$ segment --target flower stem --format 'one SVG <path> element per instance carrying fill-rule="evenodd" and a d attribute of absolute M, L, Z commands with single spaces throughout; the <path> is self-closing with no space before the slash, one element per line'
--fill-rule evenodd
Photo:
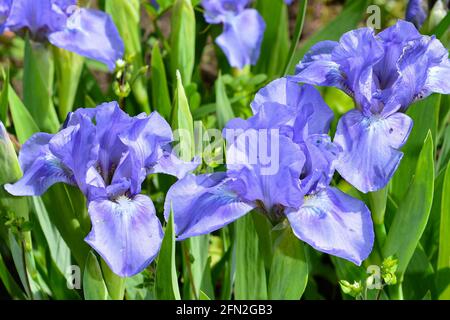
<path fill-rule="evenodd" d="M 198 300 L 197 291 L 195 286 L 194 279 L 192 271 L 191 262 L 190 258 L 189 249 L 187 246 L 185 242 L 181 242 L 182 250 L 186 264 L 187 271 L 194 299 L 197 300 Z"/>
<path fill-rule="evenodd" d="M 369 199 L 374 227 L 376 242 L 380 254 L 382 257 L 382 250 L 384 243 L 386 239 L 386 231 L 384 223 L 384 218 L 386 210 L 387 198 L 388 191 L 387 187 L 377 191 L 369 193 Z"/>

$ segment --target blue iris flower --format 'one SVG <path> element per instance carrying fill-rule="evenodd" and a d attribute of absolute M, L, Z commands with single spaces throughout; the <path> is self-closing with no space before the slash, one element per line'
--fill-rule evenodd
<path fill-rule="evenodd" d="M 419 30 L 427 18 L 428 6 L 428 1 L 422 0 L 409 0 L 406 11 L 405 20 L 406 20 L 413 23 Z"/>
<path fill-rule="evenodd" d="M 116 61 L 122 58 L 124 53 L 124 45 L 119 33 L 110 16 L 102 11 L 76 7 L 77 0 L 7 0 L 0 3 L 0 31 L 9 30 L 15 32 L 29 31 L 32 38 L 38 41 L 48 40 L 53 45 L 106 64 L 110 70 L 114 70 Z"/>
<path fill-rule="evenodd" d="M 215 41 L 225 54 L 231 66 L 241 69 L 247 65 L 253 65 L 257 63 L 265 29 L 265 22 L 256 9 L 245 9 L 251 0 L 203 0 L 202 5 L 205 10 L 205 18 L 208 23 L 213 24 L 223 23 L 224 31 Z"/>
<path fill-rule="evenodd" d="M 154 258 L 159 250 L 163 236 L 161 225 L 155 213 L 155 208 L 149 196 L 141 194 L 141 184 L 149 173 L 164 173 L 181 177 L 198 165 L 191 163 L 186 163 L 177 158 L 171 150 L 172 132 L 167 122 L 156 112 L 149 115 L 142 114 L 132 118 L 125 113 L 114 102 L 104 104 L 94 109 L 80 109 L 69 115 L 62 129 L 57 134 L 39 133 L 32 136 L 23 146 L 19 155 L 19 161 L 24 174 L 22 178 L 14 184 L 5 185 L 5 189 L 10 193 L 17 196 L 39 196 L 55 183 L 61 182 L 79 187 L 88 200 L 88 212 L 91 219 L 92 229 L 85 241 L 102 256 L 113 272 L 121 276 L 131 276 L 143 270 Z"/>
<path fill-rule="evenodd" d="M 300 86 L 296 83 L 283 78 L 271 83 L 257 94 L 252 104 L 253 116 L 247 120 L 235 119 L 230 121 L 224 131 L 227 142 L 227 171 L 200 175 L 188 175 L 174 184 L 168 192 L 165 205 L 165 219 L 173 212 L 176 234 L 180 240 L 214 231 L 230 223 L 254 209 L 260 211 L 276 224 L 287 218 L 296 236 L 318 250 L 344 258 L 357 264 L 361 264 L 371 251 L 374 239 L 373 228 L 370 212 L 364 203 L 330 186 L 336 160 L 341 150 L 337 145 L 331 142 L 328 132 L 333 113 L 325 103 L 316 89 L 309 85 Z M 269 155 L 273 161 L 270 166 L 265 155 Z"/>
<path fill-rule="evenodd" d="M 362 28 L 348 32 L 342 36 L 339 42 L 325 41 L 316 44 L 298 65 L 293 79 L 299 82 L 322 86 L 333 86 L 341 89 L 354 98 L 356 105 L 356 109 L 349 111 L 339 121 L 334 141 L 344 150 L 336 165 L 337 171 L 350 183 L 363 192 L 376 191 L 386 186 L 396 170 L 403 156 L 399 150 L 406 142 L 413 125 L 412 119 L 404 113 L 413 102 L 428 96 L 433 92 L 445 94 L 450 94 L 450 63 L 447 50 L 435 36 L 422 36 L 412 24 L 401 20 L 393 26 L 375 35 L 372 29 Z"/>

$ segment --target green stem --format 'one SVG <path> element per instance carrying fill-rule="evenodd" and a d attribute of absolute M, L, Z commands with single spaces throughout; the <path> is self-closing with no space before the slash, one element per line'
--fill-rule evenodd
<path fill-rule="evenodd" d="M 387 236 L 386 231 L 386 229 L 384 223 L 382 224 L 374 224 L 374 227 L 375 235 L 377 239 L 377 244 L 381 252 Z"/>
<path fill-rule="evenodd" d="M 191 287 L 193 294 L 195 300 L 198 300 L 197 291 L 195 285 L 194 280 L 191 263 L 190 258 L 189 250 L 187 247 L 185 242 L 182 242 L 181 244 L 184 257 L 184 258 L 186 262 L 186 266 L 190 284 L 191 284 Z"/>
<path fill-rule="evenodd" d="M 378 191 L 369 193 L 369 199 L 374 227 L 376 241 L 376 245 L 378 249 L 380 255 L 382 258 L 382 249 L 384 245 L 386 238 L 386 231 L 384 223 L 384 218 L 386 210 L 387 199 L 388 191 L 386 187 Z"/>

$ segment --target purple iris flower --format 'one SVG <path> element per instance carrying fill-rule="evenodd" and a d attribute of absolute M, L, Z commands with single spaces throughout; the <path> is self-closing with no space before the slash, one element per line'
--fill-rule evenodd
<path fill-rule="evenodd" d="M 413 23 L 419 30 L 427 18 L 428 6 L 428 1 L 422 0 L 410 0 L 408 3 L 406 11 L 405 20 L 406 20 Z"/>
<path fill-rule="evenodd" d="M 241 69 L 245 66 L 250 64 L 255 65 L 259 59 L 261 45 L 265 29 L 265 22 L 256 9 L 245 9 L 251 0 L 202 0 L 202 5 L 205 10 L 204 16 L 207 22 L 211 24 L 218 24 L 223 23 L 224 29 L 223 33 L 216 39 L 216 42 L 225 54 L 231 66 Z"/>
<path fill-rule="evenodd" d="M 133 118 L 124 113 L 114 102 L 101 105 L 94 109 L 80 109 L 69 115 L 62 129 L 57 134 L 38 133 L 32 136 L 22 147 L 19 158 L 24 175 L 17 183 L 5 185 L 5 189 L 10 193 L 17 196 L 39 196 L 55 183 L 61 182 L 79 187 L 88 200 L 88 211 L 91 219 L 92 229 L 85 241 L 100 254 L 115 273 L 121 276 L 131 276 L 143 270 L 154 258 L 158 253 L 163 236 L 163 232 L 152 201 L 148 196 L 141 194 L 141 185 L 148 174 L 161 172 L 182 177 L 190 170 L 194 170 L 196 164 L 183 162 L 172 154 L 170 144 L 173 140 L 171 128 L 165 120 L 156 112 L 149 115 L 142 114 Z"/>
<path fill-rule="evenodd" d="M 53 45 L 106 64 L 110 70 L 114 70 L 116 61 L 124 56 L 124 45 L 119 33 L 110 16 L 102 11 L 90 9 L 78 8 L 75 0 L 7 0 L 0 3 L 0 31 L 6 29 L 15 32 L 29 31 L 32 38 L 39 41 L 47 40 Z"/>
<path fill-rule="evenodd" d="M 151 0 L 151 5 L 157 10 L 159 10 L 160 7 L 157 1 L 158 0 Z"/>
<path fill-rule="evenodd" d="M 271 83 L 257 94 L 252 104 L 254 115 L 247 120 L 235 119 L 230 121 L 223 131 L 228 143 L 227 152 L 227 171 L 196 176 L 188 175 L 174 184 L 168 192 L 165 205 L 165 214 L 166 220 L 172 210 L 174 216 L 175 230 L 179 240 L 215 231 L 255 209 L 263 213 L 274 223 L 278 223 L 287 218 L 296 236 L 318 250 L 335 255 L 359 264 L 368 256 L 372 249 L 374 237 L 370 212 L 363 202 L 349 196 L 330 185 L 340 148 L 331 141 L 328 133 L 333 114 L 316 89 L 309 85 L 301 86 L 284 78 Z"/>
<path fill-rule="evenodd" d="M 450 93 L 450 63 L 448 57 L 448 50 L 433 36 L 422 36 L 411 23 L 400 20 L 393 26 L 375 35 L 373 29 L 361 28 L 344 34 L 339 42 L 325 41 L 316 44 L 297 67 L 296 75 L 292 77 L 295 81 L 322 86 L 333 86 L 341 89 L 353 97 L 356 104 L 356 109 L 349 111 L 339 121 L 334 142 L 341 146 L 343 151 L 336 165 L 337 171 L 350 183 L 363 192 L 376 191 L 386 186 L 396 170 L 403 156 L 399 150 L 406 142 L 413 124 L 412 119 L 404 113 L 413 102 L 426 97 L 434 92 L 445 94 Z"/>

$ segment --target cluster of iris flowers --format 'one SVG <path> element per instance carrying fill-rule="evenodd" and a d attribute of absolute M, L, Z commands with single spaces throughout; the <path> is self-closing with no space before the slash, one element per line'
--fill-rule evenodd
<path fill-rule="evenodd" d="M 195 175 L 191 173 L 199 163 L 181 161 L 172 150 L 173 134 L 169 125 L 157 112 L 130 117 L 114 102 L 104 104 L 92 109 L 80 109 L 70 114 L 57 134 L 37 133 L 22 146 L 19 159 L 24 175 L 18 182 L 4 186 L 8 192 L 17 196 L 35 196 L 43 194 L 51 185 L 61 182 L 79 187 L 86 197 L 92 228 L 85 240 L 105 261 L 116 274 L 126 277 L 137 274 L 150 264 L 158 253 L 164 234 L 150 197 L 141 193 L 141 185 L 149 174 L 166 173 L 179 178 L 166 195 L 164 215 L 167 220 L 172 213 L 177 240 L 214 232 L 255 209 L 266 216 L 276 225 L 287 219 L 296 236 L 318 250 L 360 264 L 371 252 L 374 240 L 373 226 L 370 212 L 364 203 L 332 186 L 334 171 L 363 193 L 380 190 L 390 181 L 403 155 L 400 149 L 407 140 L 413 124 L 405 112 L 412 103 L 433 93 L 450 94 L 450 63 L 447 49 L 434 37 L 421 35 L 413 24 L 400 20 L 393 26 L 377 34 L 371 28 L 361 28 L 344 34 L 339 42 L 324 41 L 314 45 L 298 65 L 295 74 L 273 81 L 257 93 L 251 105 L 253 115 L 248 119 L 233 119 L 226 125 L 223 135 L 227 142 L 226 171 Z M 123 54 L 123 44 L 114 25 L 106 14 L 90 9 L 70 9 L 76 1 L 40 1 L 12 0 L 2 2 L 0 6 L 2 29 L 20 32 L 27 29 L 35 41 L 44 41 L 107 64 L 111 70 Z M 232 66 L 239 68 L 257 61 L 265 25 L 257 10 L 246 9 L 249 0 L 203 0 L 207 23 L 223 23 L 224 31 L 216 40 Z M 329 134 L 333 113 L 312 85 L 337 87 L 354 98 L 356 107 L 339 120 L 334 140 Z M 259 159 L 248 161 L 260 142 L 260 131 L 268 132 L 267 139 L 279 147 L 275 172 L 268 170 Z M 231 136 L 226 133 L 230 130 L 240 134 Z"/>

